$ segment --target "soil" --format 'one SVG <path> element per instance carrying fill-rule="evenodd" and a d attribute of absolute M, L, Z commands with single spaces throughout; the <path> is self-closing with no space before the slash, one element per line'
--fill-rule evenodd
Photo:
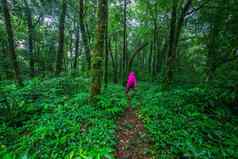
<path fill-rule="evenodd" d="M 136 110 L 132 110 L 134 109 L 130 108 L 126 109 L 122 116 L 119 118 L 118 123 L 118 131 L 117 135 L 118 141 L 116 156 L 119 159 L 152 159 L 150 139 L 149 138 L 145 132 L 143 123 L 141 122 L 137 116 Z"/>

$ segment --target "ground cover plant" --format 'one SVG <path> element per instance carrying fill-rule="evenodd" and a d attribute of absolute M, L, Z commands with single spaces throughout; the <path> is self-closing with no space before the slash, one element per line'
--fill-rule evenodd
<path fill-rule="evenodd" d="M 1 106 L 2 116 L 0 133 L 1 141 L 1 156 L 4 158 L 84 158 L 113 158 L 113 152 L 115 151 L 116 137 L 116 120 L 118 115 L 122 112 L 126 105 L 126 101 L 121 86 L 109 86 L 106 92 L 99 97 L 99 106 L 95 107 L 89 104 L 88 99 L 89 95 L 87 85 L 88 79 L 78 78 L 61 77 L 45 80 L 36 79 L 27 82 L 23 88 L 17 88 L 15 84 L 1 85 Z M 9 113 L 2 113 L 4 111 Z"/>
<path fill-rule="evenodd" d="M 183 87 L 175 88 L 169 91 L 161 91 L 160 87 L 147 89 L 144 93 L 143 103 L 139 115 L 144 122 L 149 134 L 151 135 L 154 141 L 154 148 L 157 153 L 157 158 L 174 158 L 178 157 L 195 158 L 238 158 L 237 148 L 238 142 L 237 126 L 238 122 L 237 117 L 237 110 L 230 109 L 232 106 L 225 105 L 224 101 L 232 101 L 232 92 L 226 92 L 225 89 L 217 89 L 212 87 L 196 86 L 197 87 L 189 86 Z M 150 87 L 147 84 L 145 88 Z M 230 97 L 230 99 L 226 98 Z"/>

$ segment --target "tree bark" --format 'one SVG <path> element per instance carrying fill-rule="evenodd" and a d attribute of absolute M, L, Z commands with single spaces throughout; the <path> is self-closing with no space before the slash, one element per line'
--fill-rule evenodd
<path fill-rule="evenodd" d="M 167 86 L 169 86 L 171 83 L 173 79 L 173 73 L 175 66 L 176 59 L 177 53 L 177 49 L 178 43 L 184 22 L 184 19 L 186 15 L 188 10 L 192 3 L 192 0 L 187 0 L 183 8 L 180 16 L 177 22 L 177 3 L 179 3 L 175 0 L 173 0 L 172 19 L 171 17 L 170 33 L 169 44 L 168 57 L 166 67 L 165 81 L 164 81 Z"/>
<path fill-rule="evenodd" d="M 165 87 L 169 86 L 173 78 L 173 72 L 175 56 L 176 52 L 175 48 L 176 48 L 175 44 L 176 44 L 175 30 L 176 26 L 177 16 L 177 0 L 173 0 L 173 3 L 171 15 L 170 30 L 169 41 L 168 58 L 166 62 L 166 68 L 165 77 L 164 81 Z"/>
<path fill-rule="evenodd" d="M 91 92 L 92 102 L 95 102 L 95 97 L 100 94 L 101 90 L 102 76 L 101 76 L 103 72 L 103 66 L 102 68 L 104 54 L 103 54 L 105 49 L 104 42 L 104 37 L 106 30 L 106 17 L 107 11 L 106 11 L 108 3 L 108 1 L 106 0 L 98 0 L 97 17 L 96 36 L 96 43 L 94 51 L 92 58 L 92 71 L 91 69 L 92 79 Z"/>
<path fill-rule="evenodd" d="M 80 0 L 79 16 L 79 19 L 81 34 L 85 51 L 86 58 L 88 63 L 88 70 L 90 70 L 91 66 L 91 56 L 88 39 L 85 26 L 84 17 L 85 17 L 84 14 L 85 14 L 84 11 L 84 0 Z"/>
<path fill-rule="evenodd" d="M 158 14 L 155 14 L 154 21 L 154 36 L 153 43 L 154 41 L 153 50 L 153 54 L 152 58 L 153 56 L 152 67 L 152 81 L 155 77 L 156 75 L 156 71 L 157 55 L 158 54 L 157 49 L 158 45 L 157 44 L 158 39 L 157 32 L 158 34 L 157 25 L 157 19 L 156 15 Z M 156 9 L 157 11 L 157 6 Z"/>
<path fill-rule="evenodd" d="M 9 67 L 9 58 L 7 54 L 7 51 L 6 44 L 5 40 L 0 40 L 1 51 L 2 55 L 1 53 L 0 56 L 1 56 L 3 61 L 4 61 L 3 66 L 5 74 L 6 79 L 11 79 L 13 78 Z"/>
<path fill-rule="evenodd" d="M 150 47 L 150 51 L 148 59 L 148 71 L 150 75 L 152 72 L 152 62 L 153 48 L 153 42 L 151 39 Z"/>
<path fill-rule="evenodd" d="M 108 8 L 106 8 L 106 14 L 105 12 L 106 16 L 105 14 L 106 18 L 105 16 L 106 20 L 106 28 L 104 40 L 105 50 L 105 65 L 104 78 L 105 88 L 107 88 L 108 82 L 108 62 L 109 54 L 108 50 L 109 52 L 108 43 Z M 108 6 L 109 5 L 105 6 L 108 7 Z"/>
<path fill-rule="evenodd" d="M 74 69 L 76 72 L 77 68 L 78 61 L 79 51 L 79 45 L 80 35 L 80 31 L 78 30 L 80 30 L 78 26 L 77 25 L 76 31 L 76 35 L 75 48 L 75 52 L 74 65 Z"/>
<path fill-rule="evenodd" d="M 20 70 L 19 65 L 17 61 L 17 57 L 16 53 L 15 48 L 14 36 L 11 21 L 11 17 L 7 0 L 2 0 L 2 5 L 4 14 L 5 26 L 7 34 L 8 42 L 9 52 L 11 56 L 11 59 L 12 63 L 15 73 L 15 78 L 17 83 L 21 86 L 23 86 L 23 83 L 20 74 Z"/>
<path fill-rule="evenodd" d="M 214 75 L 216 68 L 217 65 L 216 64 L 217 60 L 216 51 L 215 45 L 216 47 L 216 35 L 218 34 L 218 30 L 214 24 L 211 24 L 209 33 L 208 38 L 208 47 L 207 64 L 207 80 L 210 81 L 213 79 L 214 79 Z"/>
<path fill-rule="evenodd" d="M 34 49 L 33 42 L 33 31 L 34 33 L 33 29 L 32 14 L 32 13 L 27 0 L 24 0 L 25 5 L 26 9 L 27 22 L 28 32 L 28 48 L 30 59 L 29 66 L 30 64 L 30 76 L 33 77 L 34 77 L 35 71 L 34 65 L 35 66 L 34 58 L 33 47 Z"/>
<path fill-rule="evenodd" d="M 66 0 L 62 0 L 62 9 L 60 17 L 59 30 L 59 36 L 58 47 L 57 56 L 56 71 L 56 75 L 59 75 L 62 71 L 63 67 L 64 51 L 64 38 L 65 22 L 66 11 L 67 7 Z"/>
<path fill-rule="evenodd" d="M 178 24 L 175 26 L 177 26 L 176 31 L 176 36 L 175 34 L 176 40 L 176 45 L 175 43 L 176 47 L 177 47 L 181 32 L 182 32 L 182 29 L 184 22 L 185 17 L 188 11 L 190 6 L 191 6 L 192 2 L 192 0 L 187 0 L 186 4 L 185 5 L 182 10 L 182 12 L 178 21 Z"/>
<path fill-rule="evenodd" d="M 117 39 L 118 37 L 117 33 L 116 35 L 115 42 L 116 42 L 115 45 L 115 59 L 114 57 L 115 61 L 114 59 L 115 63 L 115 69 L 114 82 L 117 83 L 118 83 L 118 82 L 120 78 L 119 68 L 118 70 L 119 66 L 118 66 L 120 62 L 119 57 L 120 57 L 119 54 L 119 49 L 118 51 L 119 48 Z"/>
<path fill-rule="evenodd" d="M 115 56 L 115 58 L 114 58 L 111 46 L 111 41 L 109 38 L 108 46 L 109 50 L 109 54 L 111 58 L 112 62 L 113 70 L 113 82 L 116 83 L 118 82 L 118 78 L 117 80 L 118 74 L 117 76 L 118 72 L 117 60 L 116 56 L 117 58 L 118 55 Z M 114 50 L 117 50 L 117 46 L 116 49 Z M 117 52 L 114 53 L 117 54 Z"/>
<path fill-rule="evenodd" d="M 163 67 L 165 60 L 166 62 L 165 57 L 166 59 L 165 55 L 166 57 L 167 43 L 167 38 L 163 39 L 164 40 L 160 43 L 159 56 L 158 54 L 159 58 L 158 56 L 157 70 L 158 68 L 157 72 L 160 74 L 162 70 L 162 65 Z"/>
<path fill-rule="evenodd" d="M 126 81 L 127 72 L 129 71 L 127 67 L 128 60 L 127 58 L 128 56 L 127 53 L 128 55 L 127 50 L 127 0 L 124 0 L 124 7 L 123 9 L 124 15 L 123 19 L 124 17 L 123 26 L 123 65 L 122 63 L 123 67 L 123 84 L 125 79 Z"/>
<path fill-rule="evenodd" d="M 71 31 L 69 32 L 70 34 L 69 49 L 70 53 L 70 57 L 68 60 L 68 55 L 66 55 L 67 57 L 65 60 L 67 61 L 65 62 L 67 67 L 66 68 L 72 69 L 73 67 L 73 60 L 72 62 L 73 56 L 73 45 L 74 43 L 73 34 L 75 31 L 75 27 L 72 31 L 71 33 Z M 64 70 L 67 71 L 67 69 Z"/>

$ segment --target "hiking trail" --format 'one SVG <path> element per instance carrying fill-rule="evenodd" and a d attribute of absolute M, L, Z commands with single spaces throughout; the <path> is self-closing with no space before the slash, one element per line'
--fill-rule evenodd
<path fill-rule="evenodd" d="M 152 159 L 151 154 L 150 148 L 151 146 L 150 141 L 146 133 L 145 134 L 144 126 L 142 122 L 137 116 L 137 112 L 130 107 L 125 110 L 125 111 L 122 115 L 117 122 L 118 126 L 117 138 L 118 140 L 116 156 L 119 159 Z"/>

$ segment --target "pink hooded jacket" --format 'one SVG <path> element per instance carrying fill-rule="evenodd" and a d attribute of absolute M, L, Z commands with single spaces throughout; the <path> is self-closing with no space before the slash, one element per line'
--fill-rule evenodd
<path fill-rule="evenodd" d="M 135 88 L 137 83 L 136 76 L 134 72 L 130 72 L 128 78 L 126 88 L 126 92 L 130 91 L 129 90 L 129 89 L 134 88 Z"/>

